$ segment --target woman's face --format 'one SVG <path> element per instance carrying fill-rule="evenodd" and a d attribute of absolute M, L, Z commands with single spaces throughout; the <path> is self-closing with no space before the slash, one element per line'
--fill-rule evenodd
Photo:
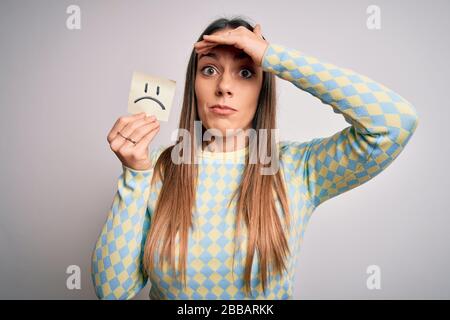
<path fill-rule="evenodd" d="M 241 129 L 246 130 L 252 127 L 252 121 L 256 111 L 258 99 L 262 83 L 262 68 L 256 65 L 253 61 L 244 51 L 229 45 L 218 45 L 210 50 L 206 53 L 198 55 L 198 59 L 195 82 L 195 89 L 198 106 L 198 113 L 203 126 L 207 129 L 217 128 L 225 137 L 227 129 Z M 226 112 L 212 108 L 216 104 L 230 106 L 235 111 L 224 113 Z M 229 29 L 217 31 L 215 34 L 227 33 Z"/>

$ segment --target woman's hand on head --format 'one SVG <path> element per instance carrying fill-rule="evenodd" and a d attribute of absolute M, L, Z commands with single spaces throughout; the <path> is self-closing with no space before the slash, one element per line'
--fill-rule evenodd
<path fill-rule="evenodd" d="M 160 126 L 158 121 L 155 116 L 146 116 L 145 112 L 128 116 L 123 116 L 119 117 L 108 134 L 107 139 L 111 149 L 116 155 L 122 163 L 124 165 L 132 169 L 139 170 L 147 170 L 151 168 L 151 163 L 149 158 L 148 147 L 151 142 L 159 131 Z"/>
<path fill-rule="evenodd" d="M 269 44 L 262 36 L 261 27 L 258 23 L 254 28 L 253 32 L 242 26 L 236 28 L 231 30 L 227 29 L 218 31 L 212 35 L 204 35 L 202 40 L 193 44 L 197 53 L 206 53 L 214 47 L 218 45 L 232 45 L 237 48 L 242 50 L 249 55 L 257 66 L 261 66 L 263 57 L 266 49 Z"/>

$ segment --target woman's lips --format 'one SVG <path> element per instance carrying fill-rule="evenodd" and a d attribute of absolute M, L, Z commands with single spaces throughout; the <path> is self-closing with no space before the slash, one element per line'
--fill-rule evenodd
<path fill-rule="evenodd" d="M 219 115 L 229 115 L 234 113 L 238 111 L 237 110 L 229 106 L 223 105 L 214 105 L 209 108 L 211 111 L 212 112 Z"/>

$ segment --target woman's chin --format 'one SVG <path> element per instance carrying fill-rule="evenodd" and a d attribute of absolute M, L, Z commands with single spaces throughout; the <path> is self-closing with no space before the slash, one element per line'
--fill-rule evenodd
<path fill-rule="evenodd" d="M 232 131 L 236 130 L 234 125 L 229 121 L 225 120 L 216 120 L 209 122 L 210 123 L 206 126 L 204 127 L 207 128 L 209 130 L 221 131 L 222 135 L 225 135 L 227 130 L 231 130 L 230 131 L 229 135 Z"/>

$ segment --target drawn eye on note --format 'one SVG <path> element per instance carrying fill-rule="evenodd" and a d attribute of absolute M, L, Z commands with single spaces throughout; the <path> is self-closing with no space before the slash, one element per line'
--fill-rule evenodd
<path fill-rule="evenodd" d="M 165 78 L 148 75 L 138 72 L 134 72 L 132 79 L 128 103 L 128 111 L 133 114 L 144 112 L 151 115 L 155 115 L 158 120 L 167 121 L 169 116 L 175 91 L 176 82 Z"/>

